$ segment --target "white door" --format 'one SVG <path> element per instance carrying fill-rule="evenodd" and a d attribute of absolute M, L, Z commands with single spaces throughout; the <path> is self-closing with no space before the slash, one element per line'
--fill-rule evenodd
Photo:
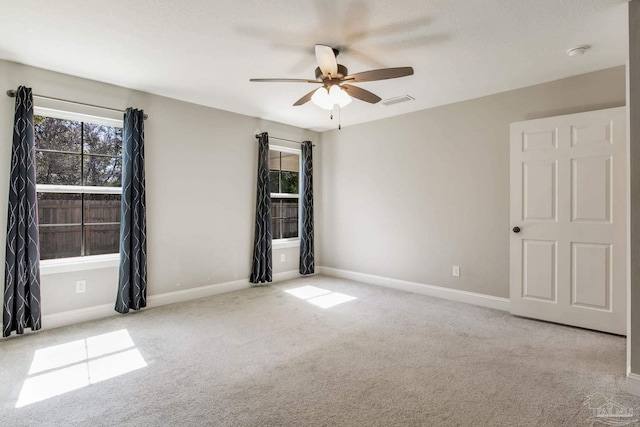
<path fill-rule="evenodd" d="M 510 144 L 510 212 L 511 222 L 510 257 L 510 297 L 512 314 L 619 334 L 626 335 L 627 195 L 626 125 L 625 107 L 520 122 L 511 124 Z"/>

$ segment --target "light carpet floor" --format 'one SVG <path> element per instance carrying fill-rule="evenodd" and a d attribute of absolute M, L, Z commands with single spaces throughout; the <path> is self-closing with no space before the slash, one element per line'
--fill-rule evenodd
<path fill-rule="evenodd" d="M 637 411 L 640 401 L 624 392 L 625 339 L 617 336 L 514 317 L 504 312 L 323 276 L 314 276 L 134 313 L 13 338 L 0 342 L 0 426 L 313 426 L 521 426 L 568 426 L 601 425 L 591 409 L 607 399 Z M 323 295 L 317 300 L 303 300 L 284 291 L 309 286 L 340 293 Z M 356 298 L 326 309 L 310 302 L 327 302 L 341 294 Z M 119 371 L 147 365 L 109 379 Z M 53 392 L 40 386 L 49 379 Z M 121 338 L 113 343 L 105 342 L 108 337 Z M 68 378 L 59 372 L 73 372 Z M 26 392 L 35 390 L 35 398 Z"/>

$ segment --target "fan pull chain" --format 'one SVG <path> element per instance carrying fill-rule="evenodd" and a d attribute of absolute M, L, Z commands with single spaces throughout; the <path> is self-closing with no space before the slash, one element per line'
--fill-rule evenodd
<path fill-rule="evenodd" d="M 338 106 L 338 130 L 341 130 L 341 109 L 339 105 Z M 333 120 L 334 116 L 333 114 L 333 110 L 332 108 L 330 115 L 330 119 Z"/>

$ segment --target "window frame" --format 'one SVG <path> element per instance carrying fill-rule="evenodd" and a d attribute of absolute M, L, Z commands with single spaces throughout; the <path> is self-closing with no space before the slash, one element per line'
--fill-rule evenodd
<path fill-rule="evenodd" d="M 82 255 L 74 257 L 56 258 L 40 260 L 40 271 L 41 275 L 53 274 L 118 266 L 120 258 L 120 251 L 114 253 L 94 255 Z M 34 115 L 59 119 L 77 121 L 85 123 L 97 124 L 114 127 L 123 128 L 123 120 L 112 117 L 101 116 L 90 114 L 86 114 L 60 109 L 41 106 L 34 106 Z M 47 184 L 36 184 L 36 194 L 41 193 L 93 194 L 115 194 L 122 195 L 122 187 L 112 187 L 77 185 Z M 84 221 L 80 224 L 83 229 L 87 225 Z M 81 244 L 81 251 L 83 250 L 85 243 L 84 240 Z"/>
<path fill-rule="evenodd" d="M 286 193 L 278 193 L 270 192 L 270 201 L 274 198 L 279 198 L 298 199 L 298 223 L 297 228 L 298 232 L 296 237 L 276 239 L 272 239 L 272 249 L 280 249 L 292 247 L 298 247 L 300 244 L 301 216 L 301 207 L 300 198 L 302 163 L 301 148 L 294 148 L 280 145 L 270 144 L 269 147 L 269 151 L 273 150 L 284 153 L 295 154 L 298 156 L 298 162 L 299 166 L 298 175 L 298 194 Z"/>

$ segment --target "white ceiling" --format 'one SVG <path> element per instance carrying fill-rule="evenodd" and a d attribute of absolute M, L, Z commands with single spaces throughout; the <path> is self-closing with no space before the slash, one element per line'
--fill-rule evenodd
<path fill-rule="evenodd" d="M 302 83 L 250 83 L 249 78 L 314 78 L 314 44 L 323 43 L 342 49 L 337 61 L 354 73 L 384 67 L 414 66 L 415 75 L 399 79 L 358 84 L 385 99 L 408 94 L 417 100 L 391 106 L 354 101 L 340 112 L 343 126 L 374 120 L 625 64 L 628 44 L 627 0 L 228 0 L 111 0 L 107 2 L 80 0 L 51 1 L 47 0 L 1 1 L 0 6 L 0 58 L 239 113 L 319 131 L 336 128 L 338 122 L 310 102 L 298 108 L 291 105 L 315 86 Z M 592 48 L 582 57 L 568 57 L 564 51 L 582 43 Z"/>

